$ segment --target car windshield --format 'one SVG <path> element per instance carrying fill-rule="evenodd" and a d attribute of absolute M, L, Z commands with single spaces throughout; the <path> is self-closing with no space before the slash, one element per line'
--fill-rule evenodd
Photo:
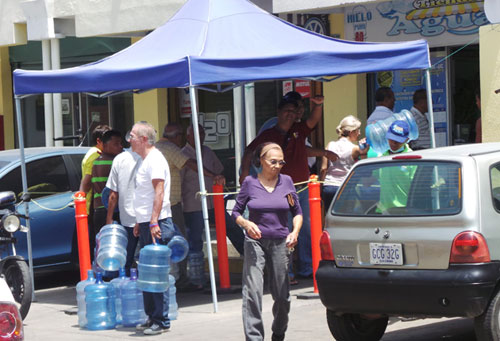
<path fill-rule="evenodd" d="M 392 161 L 388 162 L 372 163 L 356 167 L 350 175 L 339 192 L 332 208 L 332 213 L 336 215 L 363 216 L 411 216 L 434 215 L 447 215 L 458 214 L 461 210 L 461 171 L 459 163 L 449 162 L 427 161 Z"/>

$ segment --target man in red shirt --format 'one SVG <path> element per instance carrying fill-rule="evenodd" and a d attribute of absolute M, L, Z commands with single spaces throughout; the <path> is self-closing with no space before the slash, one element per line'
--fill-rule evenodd
<path fill-rule="evenodd" d="M 284 152 L 284 159 L 286 163 L 282 168 L 281 173 L 291 176 L 294 183 L 306 181 L 309 179 L 309 171 L 307 159 L 307 151 L 305 143 L 306 138 L 312 131 L 321 118 L 322 114 L 323 96 L 317 96 L 310 99 L 314 105 L 310 116 L 306 121 L 296 122 L 299 104 L 294 96 L 284 96 L 278 105 L 277 120 L 277 124 L 273 127 L 264 131 L 259 135 L 247 146 L 242 160 L 240 180 L 240 185 L 249 174 L 250 166 L 254 150 L 261 144 L 265 142 L 274 142 L 281 146 Z M 309 277 L 312 275 L 312 265 L 309 212 L 308 191 L 304 190 L 299 193 L 299 200 L 304 216 L 304 222 L 299 237 L 299 243 L 297 247 L 299 258 L 298 276 Z M 297 192 L 308 184 L 296 186 Z"/>

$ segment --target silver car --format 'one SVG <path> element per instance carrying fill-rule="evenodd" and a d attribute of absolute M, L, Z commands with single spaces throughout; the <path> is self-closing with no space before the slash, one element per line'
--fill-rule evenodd
<path fill-rule="evenodd" d="M 321 238 L 322 258 L 316 276 L 320 298 L 327 309 L 327 319 L 330 330 L 336 340 L 379 340 L 384 334 L 389 317 L 474 317 L 477 340 L 500 340 L 500 142 L 440 148 L 359 161 L 351 170 L 328 210 L 325 230 Z"/>

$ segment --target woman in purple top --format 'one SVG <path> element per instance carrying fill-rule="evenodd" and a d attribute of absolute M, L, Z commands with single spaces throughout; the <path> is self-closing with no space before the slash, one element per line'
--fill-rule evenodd
<path fill-rule="evenodd" d="M 253 162 L 256 167 L 262 171 L 256 176 L 247 176 L 243 182 L 232 213 L 236 223 L 246 230 L 244 248 L 243 285 L 242 291 L 243 297 L 243 321 L 246 340 L 264 340 L 264 331 L 262 317 L 263 273 L 265 265 L 268 269 L 269 287 L 274 301 L 273 310 L 274 320 L 272 326 L 272 340 L 283 340 L 287 328 L 290 300 L 288 270 L 290 249 L 296 245 L 299 232 L 302 225 L 302 213 L 291 177 L 279 173 L 285 163 L 281 147 L 274 143 L 265 143 L 258 146 L 255 151 Z M 293 229 L 290 233 L 287 225 L 289 211 L 293 216 Z M 249 220 L 245 219 L 242 215 L 247 206 L 249 211 Z"/>

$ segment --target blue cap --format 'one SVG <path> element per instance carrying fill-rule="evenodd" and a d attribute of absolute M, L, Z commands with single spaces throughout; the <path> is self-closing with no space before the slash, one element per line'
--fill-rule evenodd
<path fill-rule="evenodd" d="M 386 134 L 386 138 L 400 143 L 404 143 L 409 137 L 409 126 L 405 121 L 399 120 L 395 120 L 391 125 L 388 130 Z"/>

